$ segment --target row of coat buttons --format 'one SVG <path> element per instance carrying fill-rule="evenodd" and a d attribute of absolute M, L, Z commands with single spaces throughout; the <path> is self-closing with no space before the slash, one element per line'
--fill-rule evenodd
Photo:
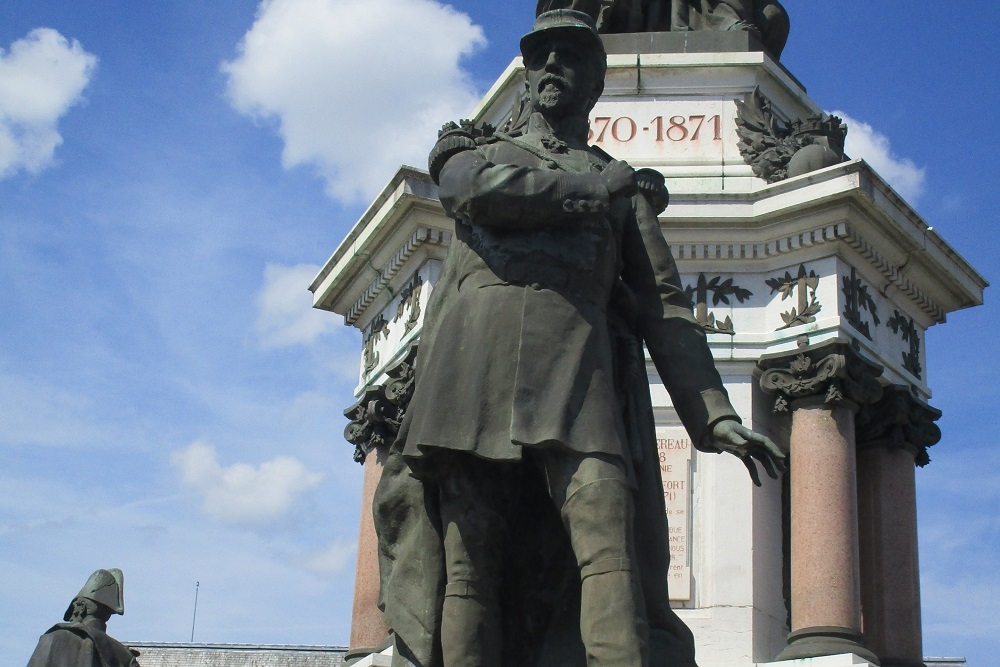
<path fill-rule="evenodd" d="M 597 213 L 606 211 L 608 207 L 606 203 L 600 200 L 576 200 L 566 199 L 563 204 L 564 211 L 572 213 Z"/>

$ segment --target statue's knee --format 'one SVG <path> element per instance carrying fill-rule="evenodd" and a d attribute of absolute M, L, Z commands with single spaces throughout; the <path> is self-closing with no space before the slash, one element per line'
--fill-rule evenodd
<path fill-rule="evenodd" d="M 631 571 L 630 545 L 633 510 L 630 491 L 623 481 L 615 479 L 605 479 L 589 483 L 579 488 L 566 502 L 563 509 L 563 518 L 568 530 L 576 559 L 583 577 L 614 571 Z"/>
<path fill-rule="evenodd" d="M 633 571 L 631 559 L 625 556 L 603 558 L 590 562 L 580 562 L 580 574 L 582 581 L 590 577 L 610 573 L 623 572 L 627 572 L 631 573 Z"/>
<path fill-rule="evenodd" d="M 480 600 L 492 600 L 496 598 L 496 587 L 478 580 L 460 580 L 456 581 L 449 581 L 445 587 L 445 597 L 477 599 Z"/>

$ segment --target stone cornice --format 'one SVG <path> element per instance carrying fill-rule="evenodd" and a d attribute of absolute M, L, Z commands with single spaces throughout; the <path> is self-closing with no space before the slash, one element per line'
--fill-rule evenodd
<path fill-rule="evenodd" d="M 385 253 L 394 251 L 387 248 L 400 243 L 391 237 L 398 232 L 400 220 L 412 211 L 423 211 L 433 217 L 440 217 L 444 226 L 450 227 L 452 223 L 442 213 L 435 186 L 426 171 L 403 166 L 395 175 L 323 266 L 309 288 L 313 295 L 314 307 L 343 313 L 345 295 L 366 271 L 374 275 L 374 282 L 380 279 L 373 262 L 385 264 Z"/>
<path fill-rule="evenodd" d="M 856 226 L 847 222 L 839 223 L 781 235 L 763 242 L 750 242 L 725 244 L 699 243 L 672 243 L 671 248 L 677 262 L 705 260 L 744 262 L 749 259 L 764 259 L 777 257 L 833 243 L 844 243 L 853 249 L 866 260 L 884 277 L 887 286 L 892 285 L 908 297 L 934 322 L 944 323 L 947 312 L 905 275 L 905 267 L 896 266 L 884 257 Z"/>
<path fill-rule="evenodd" d="M 760 264 L 778 264 L 804 257 L 818 258 L 848 252 L 846 259 L 860 269 L 863 262 L 870 282 L 883 295 L 890 290 L 908 299 L 912 313 L 921 312 L 922 326 L 944 322 L 949 312 L 981 303 L 986 281 L 901 200 L 863 161 L 853 161 L 750 192 L 707 195 L 676 195 L 662 222 L 681 272 L 728 271 L 718 263 L 738 265 L 741 272 L 757 270 Z M 348 324 L 356 324 L 392 283 L 407 260 L 425 243 L 444 248 L 450 243 L 452 223 L 442 212 L 433 183 L 421 170 L 403 168 L 330 259 L 311 287 L 316 307 L 343 313 Z"/>
<path fill-rule="evenodd" d="M 421 246 L 428 245 L 439 246 L 445 248 L 450 244 L 452 233 L 421 226 L 417 228 L 405 243 L 397 251 L 388 262 L 378 269 L 376 277 L 355 301 L 345 314 L 345 324 L 354 325 L 361 317 L 370 304 L 378 298 L 399 273 L 409 259 Z"/>
<path fill-rule="evenodd" d="M 849 248 L 883 277 L 879 292 L 895 289 L 907 296 L 932 322 L 943 323 L 948 312 L 981 304 L 987 281 L 875 173 L 864 161 L 855 160 L 748 192 L 673 195 L 663 222 L 677 261 L 766 259 L 795 252 L 821 252 L 822 244 L 841 243 Z M 822 225 L 799 225 L 820 209 L 827 212 Z"/>
<path fill-rule="evenodd" d="M 915 397 L 908 387 L 896 385 L 885 389 L 883 396 L 878 402 L 862 407 L 856 421 L 856 437 L 859 450 L 883 448 L 902 449 L 913 452 L 916 465 L 923 466 L 931 461 L 926 450 L 940 441 L 941 429 L 934 423 L 943 413 Z"/>
<path fill-rule="evenodd" d="M 763 356 L 758 364 L 759 384 L 764 392 L 775 396 L 774 413 L 788 412 L 803 407 L 815 405 L 840 405 L 855 411 L 862 405 L 876 401 L 881 397 L 882 389 L 877 378 L 884 372 L 882 367 L 860 356 L 852 346 L 838 341 L 832 341 L 811 347 L 801 348 L 798 352 Z"/>

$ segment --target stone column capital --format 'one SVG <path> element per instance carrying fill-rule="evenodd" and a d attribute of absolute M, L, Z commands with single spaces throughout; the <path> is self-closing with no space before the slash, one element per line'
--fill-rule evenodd
<path fill-rule="evenodd" d="M 370 387 L 366 390 L 357 403 L 344 411 L 344 415 L 351 420 L 344 432 L 345 439 L 355 446 L 354 460 L 363 465 L 371 451 L 383 446 L 389 446 L 394 442 L 413 393 L 415 377 L 414 364 L 417 352 L 417 344 L 412 344 L 403 359 L 387 369 L 388 378 L 383 384 Z"/>
<path fill-rule="evenodd" d="M 941 430 L 934 422 L 942 416 L 941 411 L 930 406 L 915 396 L 908 386 L 894 385 L 884 389 L 882 398 L 875 403 L 863 406 L 856 419 L 857 445 L 859 450 L 882 448 L 912 450 L 916 465 L 922 467 L 931 462 L 926 449 L 941 441 Z"/>
<path fill-rule="evenodd" d="M 773 413 L 793 411 L 799 408 L 820 405 L 841 406 L 857 412 L 860 406 L 878 401 L 883 392 L 877 378 L 883 373 L 883 367 L 862 357 L 851 345 L 838 341 L 831 341 L 789 352 L 763 356 L 758 364 L 757 371 L 761 388 L 765 393 L 776 396 Z"/>

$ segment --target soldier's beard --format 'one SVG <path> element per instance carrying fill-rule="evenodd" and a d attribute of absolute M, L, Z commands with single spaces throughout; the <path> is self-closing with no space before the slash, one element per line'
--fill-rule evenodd
<path fill-rule="evenodd" d="M 555 75 L 548 75 L 539 82 L 539 87 L 536 105 L 539 111 L 555 112 L 564 111 L 570 102 L 572 96 L 569 90 L 570 83 L 563 78 Z"/>

